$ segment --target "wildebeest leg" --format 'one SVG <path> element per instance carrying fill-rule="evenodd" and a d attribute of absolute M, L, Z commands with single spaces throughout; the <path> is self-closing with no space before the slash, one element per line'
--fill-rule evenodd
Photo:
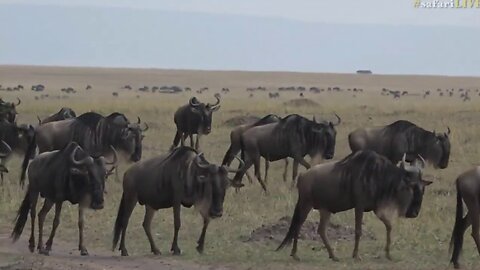
<path fill-rule="evenodd" d="M 173 207 L 174 219 L 174 238 L 172 244 L 171 250 L 173 253 L 173 255 L 180 255 L 181 253 L 181 251 L 179 247 L 178 246 L 178 233 L 181 226 L 180 212 L 181 204 L 176 202 Z"/>
<path fill-rule="evenodd" d="M 199 253 L 202 254 L 204 249 L 204 244 L 206 232 L 209 222 L 209 218 L 207 217 L 203 217 L 203 223 L 202 232 L 199 239 L 198 238 L 197 244 L 198 244 L 197 248 L 196 248 Z"/>
<path fill-rule="evenodd" d="M 199 134 L 196 135 L 196 140 L 194 149 L 198 151 L 200 150 L 200 143 L 201 135 Z M 193 145 L 192 146 L 193 148 Z"/>
<path fill-rule="evenodd" d="M 39 194 L 36 192 L 32 194 L 30 199 L 31 201 L 30 217 L 31 219 L 31 233 L 29 241 L 29 249 L 32 254 L 35 250 L 35 236 L 34 238 L 35 230 L 35 226 L 36 210 L 36 206 L 38 199 Z"/>
<path fill-rule="evenodd" d="M 292 183 L 291 187 L 293 188 L 295 186 L 296 178 L 298 174 L 298 171 L 299 163 L 297 159 L 294 159 L 293 163 L 292 176 Z"/>
<path fill-rule="evenodd" d="M 302 157 L 303 158 L 298 159 L 299 163 L 307 169 L 310 169 L 311 165 Z"/>
<path fill-rule="evenodd" d="M 268 177 L 269 163 L 268 159 L 265 158 L 265 169 L 264 182 L 267 183 L 268 179 Z"/>
<path fill-rule="evenodd" d="M 464 198 L 465 203 L 468 209 L 468 215 L 470 219 L 472 226 L 472 232 L 471 234 L 475 242 L 477 249 L 477 250 L 480 255 L 480 237 L 479 233 L 480 221 L 479 219 L 480 209 L 479 203 L 477 198 L 474 198 L 477 196 L 469 196 L 465 195 Z"/>
<path fill-rule="evenodd" d="M 128 252 L 126 248 L 125 240 L 126 236 L 126 232 L 131 214 L 137 203 L 137 195 L 135 194 L 131 194 L 130 196 L 126 195 L 124 196 L 125 208 L 123 214 L 121 223 L 123 224 L 122 228 L 120 244 L 119 250 L 121 251 L 121 256 L 128 256 Z"/>
<path fill-rule="evenodd" d="M 178 130 L 177 130 L 174 138 L 173 143 L 170 149 L 171 150 L 172 150 L 177 146 L 180 141 L 181 141 L 183 147 L 183 143 L 184 141 L 182 132 L 181 132 Z"/>
<path fill-rule="evenodd" d="M 154 240 L 151 233 L 151 223 L 153 218 L 156 211 L 156 210 L 147 205 L 145 205 L 145 214 L 143 224 L 142 224 L 150 244 L 151 248 L 151 252 L 156 255 L 160 255 L 161 253 L 154 243 Z"/>
<path fill-rule="evenodd" d="M 88 252 L 83 243 L 84 243 L 83 231 L 84 229 L 84 207 L 83 207 L 79 205 L 78 211 L 78 219 L 79 237 L 79 248 L 81 255 L 81 256 L 85 256 L 89 255 Z"/>
<path fill-rule="evenodd" d="M 38 249 L 40 254 L 47 255 L 49 255 L 49 252 L 44 248 L 43 243 L 43 227 L 46 216 L 52 207 L 54 203 L 50 200 L 49 199 L 45 199 L 44 204 L 38 215 L 39 222 L 38 226 L 39 230 L 39 235 L 37 249 Z"/>
<path fill-rule="evenodd" d="M 57 228 L 60 223 L 60 216 L 63 203 L 56 203 L 55 206 L 55 214 L 52 227 L 51 233 L 46 243 L 46 251 L 49 252 L 51 251 L 53 243 L 53 239 L 55 236 Z"/>
<path fill-rule="evenodd" d="M 244 162 L 245 164 L 242 170 L 237 172 L 234 177 L 232 182 L 234 187 L 238 188 L 243 186 L 242 181 L 243 176 L 247 173 L 247 176 L 250 177 L 247 172 L 248 170 L 252 165 L 253 164 L 252 159 L 251 159 L 249 154 L 246 154 L 244 157 Z"/>
<path fill-rule="evenodd" d="M 299 260 L 298 256 L 296 255 L 297 251 L 298 238 L 300 233 L 301 228 L 307 217 L 312 208 L 311 204 L 307 203 L 306 204 L 298 203 L 297 202 L 298 210 L 298 218 L 299 219 L 295 220 L 295 212 L 291 222 L 297 222 L 297 225 L 295 229 L 293 239 L 294 239 L 293 244 L 292 250 L 291 251 L 291 255 L 295 260 Z M 295 210 L 296 212 L 297 210 L 297 206 Z"/>
<path fill-rule="evenodd" d="M 260 155 L 258 154 L 256 154 L 254 159 L 253 161 L 254 165 L 255 175 L 257 179 L 265 193 L 267 193 L 266 185 L 265 184 L 262 180 L 261 178 L 260 167 Z"/>
<path fill-rule="evenodd" d="M 285 160 L 285 166 L 284 170 L 283 177 L 284 182 L 287 182 L 288 167 L 289 163 L 288 158 L 283 159 Z"/>
<path fill-rule="evenodd" d="M 352 255 L 354 259 L 358 260 L 362 259 L 358 256 L 359 243 L 362 233 L 362 221 L 363 217 L 364 209 L 359 207 L 356 207 L 355 210 L 355 244 L 354 248 L 353 255 Z"/>
<path fill-rule="evenodd" d="M 390 218 L 385 215 L 386 214 L 381 213 L 377 214 L 376 212 L 377 217 L 384 223 L 386 230 L 386 240 L 385 253 L 386 257 L 388 260 L 392 260 L 390 253 L 391 238 L 392 224 Z"/>
<path fill-rule="evenodd" d="M 320 210 L 320 220 L 317 232 L 320 235 L 321 239 L 327 250 L 329 255 L 329 258 L 333 260 L 334 261 L 339 261 L 338 259 L 334 254 L 333 250 L 330 245 L 328 239 L 326 235 L 326 232 L 327 226 L 331 216 L 331 212 L 329 212 L 325 210 Z"/>

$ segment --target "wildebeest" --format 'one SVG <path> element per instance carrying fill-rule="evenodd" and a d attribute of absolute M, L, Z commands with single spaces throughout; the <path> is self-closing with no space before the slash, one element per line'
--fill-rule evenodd
<path fill-rule="evenodd" d="M 245 163 L 244 169 L 236 174 L 233 183 L 234 187 L 242 187 L 241 180 L 246 171 L 254 164 L 255 175 L 265 192 L 266 187 L 260 176 L 260 157 L 264 157 L 268 161 L 275 161 L 289 157 L 293 159 L 293 171 L 292 180 L 295 181 L 298 170 L 298 165 L 301 164 L 307 169 L 311 166 L 304 158 L 307 154 L 311 157 L 314 164 L 318 162 L 320 158 L 329 159 L 333 158 L 335 150 L 336 134 L 335 126 L 341 123 L 341 119 L 336 115 L 338 123 L 326 122 L 316 122 L 315 119 L 311 120 L 296 114 L 292 114 L 282 119 L 278 122 L 250 128 L 241 134 L 242 154 L 242 158 Z"/>
<path fill-rule="evenodd" d="M 113 113 L 106 117 L 94 112 L 88 112 L 74 118 L 53 122 L 47 123 L 38 127 L 35 132 L 35 142 L 29 146 L 29 156 L 38 147 L 39 153 L 62 149 L 71 141 L 75 141 L 88 153 L 95 156 L 101 155 L 108 156 L 112 155 L 111 146 L 127 157 L 129 161 L 136 162 L 140 160 L 142 155 L 142 141 L 143 137 L 142 133 L 148 129 L 148 124 L 143 130 L 140 126 L 140 117 L 136 123 L 130 123 L 128 119 L 121 113 Z M 26 168 L 28 164 L 28 159 L 25 159 L 22 168 L 21 184 L 24 182 Z"/>
<path fill-rule="evenodd" d="M 181 206 L 190 207 L 194 205 L 203 218 L 203 226 L 201 235 L 198 241 L 197 251 L 202 254 L 204 245 L 205 235 L 210 218 L 222 217 L 224 197 L 229 183 L 228 172 L 236 172 L 226 166 L 218 166 L 210 163 L 193 149 L 183 146 L 173 150 L 169 153 L 141 161 L 135 164 L 124 173 L 123 192 L 114 228 L 113 251 L 121 235 L 120 249 L 122 256 L 128 256 L 125 241 L 126 231 L 130 216 L 137 202 L 145 206 L 145 215 L 143 223 L 143 227 L 150 243 L 152 253 L 157 255 L 161 253 L 153 241 L 150 228 L 153 217 L 156 210 L 173 207 L 174 217 L 174 235 L 171 250 L 175 256 L 182 252 L 177 244 L 178 234 L 180 227 L 180 212 Z"/>
<path fill-rule="evenodd" d="M 47 117 L 42 120 L 37 116 L 37 118 L 39 122 L 40 126 L 42 124 L 46 124 L 46 123 L 58 121 L 72 118 L 76 117 L 76 113 L 73 110 L 73 109 L 66 107 L 62 107 L 58 112 Z"/>
<path fill-rule="evenodd" d="M 460 268 L 459 259 L 463 244 L 463 240 L 464 234 L 467 228 L 472 224 L 472 236 L 476 245 L 477 249 L 480 255 L 480 236 L 479 232 L 480 224 L 479 218 L 480 212 L 480 167 L 476 167 L 465 172 L 458 176 L 456 183 L 457 195 L 456 216 L 450 244 L 450 252 L 453 249 L 451 260 L 455 268 Z M 464 201 L 468 211 L 464 218 L 463 214 L 464 212 L 463 206 Z"/>
<path fill-rule="evenodd" d="M 0 140 L 7 144 L 10 149 L 7 154 L 2 155 L 0 158 L 0 177 L 3 184 L 3 173 L 9 172 L 7 171 L 6 164 L 12 156 L 11 154 L 16 154 L 21 155 L 23 159 L 31 157 L 28 152 L 28 147 L 33 141 L 35 132 L 33 126 L 29 125 L 18 125 L 14 123 L 4 122 L 0 121 Z"/>
<path fill-rule="evenodd" d="M 0 121 L 12 123 L 14 123 L 17 115 L 16 106 L 21 105 L 21 101 L 18 97 L 17 100 L 18 100 L 17 104 L 16 104 L 12 102 L 7 102 L 3 101 L 0 97 Z"/>
<path fill-rule="evenodd" d="M 39 235 L 37 248 L 40 254 L 48 255 L 51 250 L 56 230 L 59 224 L 63 201 L 69 201 L 73 204 L 79 204 L 79 218 L 78 222 L 79 232 L 79 249 L 82 255 L 89 255 L 83 242 L 84 208 L 103 209 L 105 180 L 109 172 L 105 165 L 113 165 L 116 161 L 116 155 L 113 163 L 107 163 L 102 156 L 98 157 L 92 157 L 75 142 L 71 142 L 64 149 L 42 153 L 33 159 L 28 169 L 29 184 L 26 194 L 17 214 L 14 230 L 11 235 L 14 241 L 18 240 L 23 230 L 29 214 L 31 219 L 31 233 L 29 241 L 29 250 L 34 253 L 35 245 L 35 239 L 34 235 L 35 227 L 36 206 L 39 195 L 45 199 L 44 204 L 38 215 L 39 221 Z M 51 233 L 45 247 L 43 243 L 43 227 L 46 215 L 55 203 L 55 215 Z"/>
<path fill-rule="evenodd" d="M 399 120 L 387 126 L 370 128 L 360 128 L 350 133 L 348 137 L 350 148 L 353 152 L 361 150 L 372 150 L 387 157 L 392 163 L 396 164 L 401 160 L 404 153 L 407 153 L 407 161 L 411 161 L 419 155 L 427 161 L 431 162 L 435 168 L 447 168 L 449 162 L 450 150 L 450 143 L 449 139 L 450 129 L 445 133 L 437 133 L 428 131 L 406 120 Z"/>
<path fill-rule="evenodd" d="M 175 148 L 180 142 L 183 147 L 186 137 L 190 137 L 190 146 L 198 150 L 201 136 L 209 134 L 211 132 L 212 114 L 220 108 L 220 97 L 216 93 L 215 97 L 217 101 L 215 104 L 206 103 L 201 103 L 196 97 L 192 97 L 187 104 L 178 108 L 174 115 L 174 119 L 177 129 L 171 149 Z M 196 141 L 194 147 L 193 136 L 196 133 Z"/>
<path fill-rule="evenodd" d="M 297 185 L 298 191 L 298 199 L 288 233 L 277 250 L 281 249 L 294 240 L 291 256 L 296 259 L 298 235 L 301 227 L 312 208 L 320 211 L 320 222 L 318 231 L 331 259 L 337 261 L 333 251 L 326 236 L 326 229 L 331 214 L 355 208 L 355 242 L 353 257 L 358 258 L 359 241 L 362 233 L 362 221 L 364 212 L 374 211 L 377 216 L 385 225 L 387 234 L 385 250 L 387 259 L 391 259 L 390 250 L 392 223 L 392 219 L 396 216 L 411 218 L 417 217 L 420 211 L 425 187 L 433 182 L 422 180 L 422 170 L 424 166 L 424 160 L 418 159 L 414 162 L 414 166 L 407 165 L 404 158 L 398 168 L 386 158 L 370 150 L 353 152 L 341 161 L 316 165 L 299 177 Z"/>

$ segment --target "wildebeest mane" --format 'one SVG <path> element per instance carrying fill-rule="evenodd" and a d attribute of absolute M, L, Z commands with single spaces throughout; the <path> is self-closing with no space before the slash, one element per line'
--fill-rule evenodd
<path fill-rule="evenodd" d="M 421 153 L 424 149 L 426 141 L 430 138 L 435 135 L 434 133 L 426 130 L 408 121 L 404 120 L 399 120 L 387 126 L 383 130 L 383 135 L 390 140 L 393 145 L 396 134 L 402 134 L 406 138 L 407 144 L 407 151 L 410 153 Z"/>
<path fill-rule="evenodd" d="M 280 130 L 274 134 L 280 134 L 280 136 L 285 136 L 301 143 L 304 146 L 308 149 L 301 149 L 305 151 L 310 148 L 317 148 L 319 147 L 318 143 L 322 141 L 319 139 L 320 133 L 311 131 L 311 121 L 304 117 L 297 114 L 292 114 L 280 119 L 278 127 Z M 326 127 L 326 123 L 317 123 L 323 126 Z"/>
<path fill-rule="evenodd" d="M 268 114 L 270 115 L 265 116 L 257 121 L 252 125 L 252 127 L 261 126 L 267 124 L 269 124 L 274 122 L 276 122 L 272 120 L 275 119 L 278 121 L 282 120 L 281 119 L 278 115 L 272 114 Z"/>

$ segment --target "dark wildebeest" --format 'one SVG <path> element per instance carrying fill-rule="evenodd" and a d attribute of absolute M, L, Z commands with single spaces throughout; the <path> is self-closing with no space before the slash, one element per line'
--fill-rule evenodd
<path fill-rule="evenodd" d="M 297 114 L 292 114 L 282 119 L 276 123 L 268 124 L 251 128 L 241 134 L 242 154 L 242 158 L 245 162 L 245 168 L 236 174 L 233 183 L 234 187 L 240 187 L 244 185 L 240 183 L 247 169 L 254 165 L 255 175 L 265 192 L 266 187 L 260 176 L 260 157 L 264 157 L 267 161 L 275 161 L 289 157 L 293 159 L 293 171 L 292 180 L 295 181 L 298 171 L 298 165 L 302 164 L 305 168 L 310 169 L 310 164 L 303 158 L 307 155 L 311 156 L 313 165 L 318 163 L 321 158 L 328 159 L 333 158 L 335 150 L 336 136 L 335 126 L 340 124 L 341 120 L 339 116 L 335 114 L 338 120 L 337 123 L 327 122 L 316 122 L 314 117 L 312 121 Z"/>
<path fill-rule="evenodd" d="M 142 133 L 148 129 L 148 125 L 143 129 L 140 128 L 140 117 L 136 123 L 130 123 L 124 115 L 119 113 L 113 113 L 106 117 L 94 112 L 88 112 L 74 118 L 53 122 L 47 123 L 38 127 L 35 132 L 35 142 L 29 146 L 28 153 L 34 153 L 38 145 L 39 153 L 62 149 L 70 142 L 75 140 L 88 154 L 95 156 L 112 156 L 111 145 L 130 161 L 135 162 L 141 160 L 142 150 L 142 141 L 143 137 Z M 23 184 L 25 177 L 25 172 L 28 165 L 28 159 L 25 159 L 22 166 L 22 170 L 21 183 Z"/>
<path fill-rule="evenodd" d="M 39 125 L 44 124 L 51 122 L 59 121 L 76 117 L 76 113 L 73 110 L 73 109 L 66 107 L 62 107 L 58 112 L 47 117 L 42 120 L 37 116 L 39 123 Z"/>
<path fill-rule="evenodd" d="M 171 149 L 175 148 L 180 142 L 183 147 L 186 136 L 190 137 L 190 146 L 198 150 L 201 136 L 209 134 L 211 131 L 212 116 L 214 111 L 217 111 L 220 107 L 220 97 L 216 93 L 215 97 L 218 101 L 212 105 L 209 103 L 200 103 L 196 97 L 192 97 L 189 102 L 189 104 L 182 106 L 175 112 L 174 119 L 177 129 Z M 193 141 L 193 135 L 196 134 L 195 148 Z"/>
<path fill-rule="evenodd" d="M 235 156 L 241 151 L 241 135 L 247 130 L 254 127 L 279 122 L 282 118 L 274 114 L 270 114 L 253 123 L 240 125 L 236 127 L 232 130 L 230 134 L 230 138 L 231 144 L 224 156 L 222 163 L 222 165 L 230 166 L 231 162 L 233 161 Z M 267 181 L 269 165 L 269 161 L 265 159 L 265 175 L 264 179 L 266 183 Z M 288 158 L 285 158 L 285 168 L 283 176 L 285 182 L 286 181 L 288 165 Z"/>
<path fill-rule="evenodd" d="M 125 244 L 126 231 L 130 216 L 137 202 L 145 206 L 145 215 L 143 223 L 143 227 L 150 243 L 151 251 L 156 255 L 160 253 L 153 240 L 150 228 L 155 211 L 159 209 L 173 208 L 174 216 L 174 236 L 171 248 L 175 256 L 181 253 L 177 243 L 180 226 L 180 206 L 191 207 L 193 204 L 203 217 L 203 227 L 201 235 L 198 241 L 197 252 L 203 253 L 205 235 L 210 218 L 222 217 L 225 193 L 230 181 L 227 176 L 228 172 L 237 172 L 225 166 L 218 166 L 210 163 L 204 159 L 203 154 L 198 154 L 194 149 L 184 146 L 175 149 L 169 153 L 136 163 L 124 173 L 123 193 L 114 228 L 113 251 L 121 235 L 120 249 L 122 256 L 129 256 Z"/>
<path fill-rule="evenodd" d="M 395 164 L 401 161 L 403 154 L 407 153 L 407 161 L 412 162 L 419 154 L 428 162 L 432 163 L 435 168 L 447 168 L 449 162 L 450 148 L 450 143 L 449 139 L 450 129 L 445 133 L 437 133 L 428 131 L 406 120 L 400 120 L 386 126 L 370 128 L 360 128 L 350 133 L 348 138 L 350 147 L 353 153 L 360 150 L 372 150 L 388 158 L 391 162 Z"/>
<path fill-rule="evenodd" d="M 16 106 L 20 105 L 21 104 L 21 100 L 17 97 L 18 102 L 19 103 L 15 104 L 12 102 L 7 102 L 3 101 L 0 97 L 0 121 L 12 123 L 12 124 L 16 122 L 15 121 L 17 115 Z"/>
<path fill-rule="evenodd" d="M 480 223 L 479 219 L 480 213 L 480 167 L 476 167 L 476 168 L 466 171 L 458 177 L 456 181 L 457 197 L 456 216 L 454 228 L 452 234 L 450 245 L 450 251 L 453 250 L 451 261 L 454 265 L 455 268 L 460 268 L 459 259 L 463 244 L 463 240 L 464 234 L 467 228 L 472 224 L 472 236 L 476 245 L 477 249 L 480 255 L 480 237 L 479 233 Z M 464 211 L 463 206 L 464 201 L 468 211 L 465 217 L 463 215 Z"/>
<path fill-rule="evenodd" d="M 296 255 L 298 238 L 301 227 L 312 208 L 320 211 L 320 220 L 318 231 L 331 259 L 337 260 L 326 236 L 326 229 L 331 214 L 355 208 L 355 242 L 353 257 L 358 259 L 358 252 L 359 242 L 362 232 L 362 221 L 364 212 L 374 211 L 377 216 L 385 225 L 387 234 L 385 250 L 387 259 L 391 259 L 390 250 L 392 223 L 392 219 L 396 216 L 411 218 L 417 217 L 420 211 L 425 187 L 432 183 L 421 178 L 424 161 L 419 158 L 414 162 L 414 166 L 407 165 L 404 159 L 398 168 L 386 158 L 370 150 L 352 153 L 341 161 L 322 164 L 313 167 L 299 177 L 297 186 L 298 190 L 298 199 L 288 233 L 277 250 L 281 249 L 294 240 L 291 257 L 298 259 Z"/>
<path fill-rule="evenodd" d="M 39 195 L 45 199 L 44 204 L 38 215 L 39 221 L 39 235 L 37 248 L 40 254 L 48 255 L 51 249 L 56 231 L 59 224 L 63 201 L 69 201 L 73 204 L 79 204 L 79 217 L 78 221 L 79 233 L 79 249 L 82 255 L 89 255 L 83 243 L 84 213 L 84 208 L 102 209 L 104 202 L 103 196 L 106 178 L 110 172 L 106 169 L 106 165 L 113 165 L 116 160 L 116 155 L 113 163 L 107 163 L 102 156 L 93 158 L 75 142 L 71 142 L 64 149 L 42 153 L 33 159 L 28 169 L 29 185 L 24 199 L 18 211 L 14 229 L 11 236 L 14 241 L 18 240 L 26 223 L 29 212 L 31 220 L 31 233 L 29 243 L 29 250 L 34 253 L 35 245 L 35 239 L 34 235 L 35 227 L 36 206 Z M 51 233 L 45 247 L 43 243 L 43 227 L 46 215 L 55 203 L 55 215 Z"/>

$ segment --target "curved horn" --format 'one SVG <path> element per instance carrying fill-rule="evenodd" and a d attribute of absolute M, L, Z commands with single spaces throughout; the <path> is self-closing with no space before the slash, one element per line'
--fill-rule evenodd
<path fill-rule="evenodd" d="M 219 106 L 220 102 L 220 96 L 219 94 L 215 94 L 214 96 L 216 99 L 216 103 L 212 105 L 211 106 L 212 110 L 213 109 Z"/>
<path fill-rule="evenodd" d="M 40 126 L 42 123 L 42 122 L 39 116 L 37 114 L 37 118 Z"/>
<path fill-rule="evenodd" d="M 78 145 L 72 152 L 70 158 L 71 156 L 71 160 L 75 165 L 80 166 L 84 164 L 88 161 L 89 157 L 91 160 L 91 158 L 92 157 L 88 156 L 82 160 L 78 161 L 75 159 L 75 155 L 76 153 L 80 148 Z"/>
<path fill-rule="evenodd" d="M 419 154 L 418 155 L 419 160 L 420 158 L 421 164 L 421 165 L 422 170 L 425 166 L 426 162 L 424 158 Z"/>
<path fill-rule="evenodd" d="M 137 124 L 140 124 L 141 122 L 141 120 L 139 116 L 137 116 Z"/>
<path fill-rule="evenodd" d="M 447 135 L 450 135 L 451 131 L 449 127 L 447 125 Z"/>
<path fill-rule="evenodd" d="M 317 123 L 316 120 L 315 116 L 314 114 L 312 121 L 316 123 Z"/>
<path fill-rule="evenodd" d="M 149 128 L 148 124 L 145 122 L 143 123 L 145 127 L 146 128 L 140 130 L 143 132 L 144 132 L 148 130 Z"/>
<path fill-rule="evenodd" d="M 192 97 L 189 101 L 189 105 L 192 107 L 197 107 L 201 104 L 197 101 L 196 97 Z"/>
<path fill-rule="evenodd" d="M 118 161 L 117 152 L 113 146 L 111 144 L 110 147 L 112 150 L 114 154 L 113 161 L 111 162 L 105 162 L 105 164 L 110 165 L 116 165 L 116 164 Z"/>
<path fill-rule="evenodd" d="M 238 169 L 234 169 L 224 165 L 223 166 L 227 171 L 228 172 L 232 173 L 236 173 L 243 170 L 245 166 L 245 162 L 240 158 L 236 155 L 234 157 L 239 161 L 240 165 Z"/>
<path fill-rule="evenodd" d="M 1 142 L 5 147 L 7 151 L 2 153 L 0 153 L 0 157 L 3 158 L 7 157 L 11 152 L 12 150 L 10 146 L 3 140 L 1 140 Z"/>
<path fill-rule="evenodd" d="M 406 165 L 406 154 L 405 152 L 402 158 L 402 167 L 405 167 Z"/>
<path fill-rule="evenodd" d="M 341 122 L 341 118 L 335 113 L 334 113 L 337 119 L 337 123 L 331 123 L 335 126 L 336 126 L 340 124 Z"/>
<path fill-rule="evenodd" d="M 203 157 L 203 153 L 201 153 L 197 155 L 194 161 L 195 161 L 195 163 L 198 167 L 203 168 L 203 169 L 208 168 L 208 164 L 206 165 L 207 164 L 202 164 L 201 156 L 202 157 Z"/>
<path fill-rule="evenodd" d="M 21 100 L 17 97 L 18 103 L 15 105 L 17 106 L 21 104 Z"/>

